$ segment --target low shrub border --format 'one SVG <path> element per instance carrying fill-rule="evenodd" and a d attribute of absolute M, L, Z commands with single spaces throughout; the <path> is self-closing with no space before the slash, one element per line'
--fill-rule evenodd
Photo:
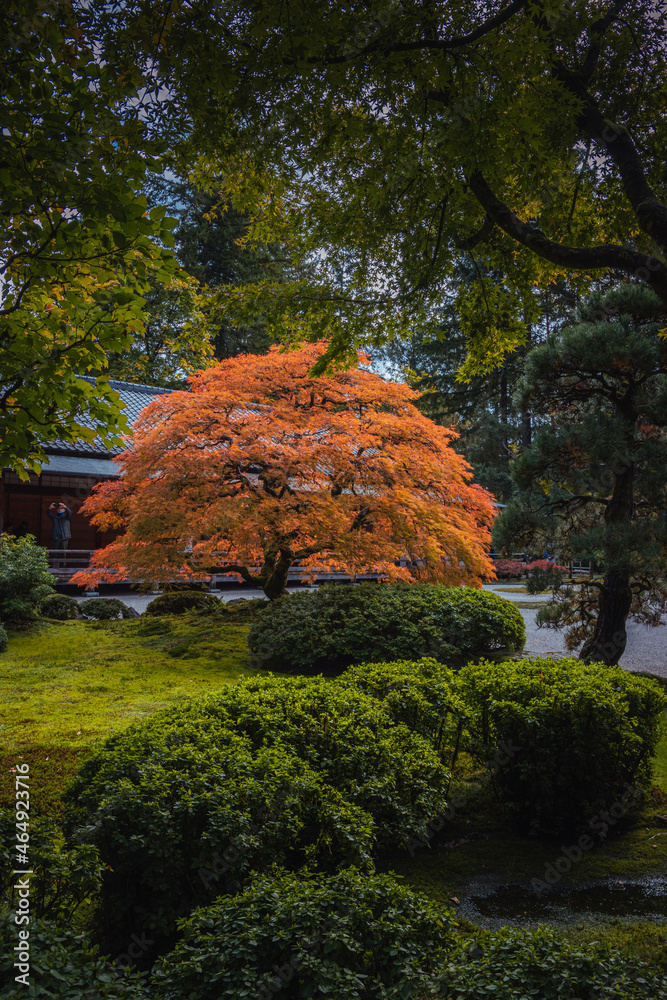
<path fill-rule="evenodd" d="M 563 940 L 553 928 L 543 927 L 530 931 L 507 927 L 493 933 L 480 931 L 472 943 L 459 942 L 449 961 L 442 967 L 443 985 L 440 997 L 444 1000 L 479 1000 L 483 997 L 491 997 L 495 1000 L 525 1000 L 529 997 L 541 1000 L 594 1000 L 605 997 L 611 1000 L 667 1000 L 667 977 L 656 973 L 643 963 L 597 945 L 582 946 Z"/>

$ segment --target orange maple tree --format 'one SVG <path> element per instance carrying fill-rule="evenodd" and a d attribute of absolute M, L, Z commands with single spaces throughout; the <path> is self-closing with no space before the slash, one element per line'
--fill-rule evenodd
<path fill-rule="evenodd" d="M 159 396 L 141 412 L 131 444 L 119 459 L 123 472 L 120 480 L 100 485 L 81 508 L 101 531 L 123 530 L 113 543 L 96 553 L 88 570 L 77 573 L 72 580 L 82 586 L 130 577 L 156 581 L 205 579 L 212 573 L 234 573 L 273 599 L 284 593 L 288 571 L 296 561 L 313 575 L 330 567 L 353 574 L 378 570 L 385 578 L 479 585 L 483 577 L 495 577 L 487 552 L 495 509 L 491 494 L 473 482 L 468 462 L 450 447 L 455 431 L 434 424 L 414 407 L 415 392 L 407 386 L 390 382 L 363 367 L 367 359 L 359 354 L 359 367 L 316 378 L 308 374 L 326 346 L 313 343 L 285 353 L 274 347 L 265 356 L 237 356 L 191 377 L 191 390 Z M 397 565 L 407 558 L 411 567 Z"/>

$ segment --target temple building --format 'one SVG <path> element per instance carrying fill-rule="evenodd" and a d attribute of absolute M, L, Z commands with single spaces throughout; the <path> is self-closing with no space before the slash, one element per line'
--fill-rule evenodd
<path fill-rule="evenodd" d="M 29 482 L 24 482 L 10 469 L 3 469 L 0 487 L 0 530 L 8 530 L 17 535 L 32 534 L 45 548 L 51 548 L 51 521 L 47 514 L 48 507 L 55 501 L 64 503 L 72 511 L 69 551 L 91 551 L 107 544 L 115 537 L 115 533 L 100 533 L 79 510 L 95 483 L 119 477 L 120 469 L 114 459 L 123 449 L 119 447 L 111 451 L 98 439 L 91 443 L 54 441 L 45 447 L 48 457 L 40 475 L 31 475 Z M 110 386 L 119 393 L 130 425 L 134 424 L 140 412 L 155 396 L 167 393 L 171 390 L 119 381 L 109 380 Z"/>

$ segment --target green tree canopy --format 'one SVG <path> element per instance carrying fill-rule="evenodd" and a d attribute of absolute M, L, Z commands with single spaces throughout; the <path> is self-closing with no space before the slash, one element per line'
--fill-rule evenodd
<path fill-rule="evenodd" d="M 523 341 L 534 303 L 530 290 L 564 274 L 575 275 L 581 285 L 606 272 L 644 280 L 667 303 L 667 179 L 665 175 L 667 67 L 667 11 L 658 5 L 619 0 L 583 4 L 558 0 L 516 0 L 479 4 L 476 0 L 352 3 L 262 0 L 200 0 L 171 4 L 167 14 L 155 0 L 128 0 L 122 4 L 89 5 L 86 28 L 104 42 L 105 56 L 119 69 L 146 66 L 173 98 L 162 107 L 166 116 L 189 130 L 182 155 L 204 155 L 199 169 L 227 173 L 226 195 L 252 213 L 258 234 L 281 224 L 306 247 L 322 251 L 318 283 L 295 283 L 288 292 L 268 286 L 230 300 L 244 316 L 273 296 L 277 326 L 284 335 L 330 336 L 330 355 L 346 355 L 354 341 L 372 342 L 432 319 L 461 259 L 474 260 L 478 277 L 457 303 L 469 344 L 468 374 L 492 364 Z M 503 286 L 488 280 L 489 268 L 507 275 Z M 333 278 L 344 262 L 348 280 L 342 288 Z"/>
<path fill-rule="evenodd" d="M 148 269 L 165 280 L 177 264 L 170 249 L 172 223 L 160 208 L 149 212 L 141 190 L 147 170 L 157 168 L 143 127 L 134 114 L 122 116 L 119 89 L 91 53 L 80 45 L 80 31 L 69 20 L 66 5 L 54 12 L 34 2 L 10 3 L 0 14 L 0 25 L 5 43 L 0 61 L 2 128 L 0 135 L 1 226 L 0 231 L 0 466 L 9 465 L 26 478 L 30 470 L 38 471 L 45 456 L 43 445 L 50 440 L 92 440 L 96 433 L 108 442 L 120 442 L 119 432 L 127 427 L 119 411 L 119 398 L 102 376 L 95 385 L 76 376 L 105 367 L 108 355 L 131 346 L 133 333 L 142 329 L 142 292 L 147 286 Z"/>

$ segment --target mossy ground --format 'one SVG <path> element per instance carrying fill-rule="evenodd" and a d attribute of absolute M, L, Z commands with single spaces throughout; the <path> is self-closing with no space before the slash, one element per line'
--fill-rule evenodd
<path fill-rule="evenodd" d="M 469 881 L 480 874 L 496 875 L 506 883 L 523 883 L 529 885 L 533 879 L 543 879 L 546 866 L 562 856 L 561 849 L 576 844 L 576 838 L 521 837 L 508 832 L 506 819 L 486 788 L 471 800 L 428 846 L 414 849 L 413 857 L 404 851 L 383 859 L 383 867 L 403 876 L 415 889 L 443 902 L 462 895 Z M 583 856 L 559 882 L 559 887 L 565 888 L 598 879 L 633 879 L 666 873 L 667 866 L 667 795 L 655 786 L 643 802 L 610 830 L 608 838 Z"/>
<path fill-rule="evenodd" d="M 180 703 L 189 697 L 213 691 L 249 672 L 246 666 L 248 625 L 223 623 L 216 619 L 190 615 L 171 618 L 100 622 L 77 621 L 39 624 L 32 631 L 11 636 L 8 650 L 0 656 L 0 698 L 3 708 L 0 735 L 0 757 L 3 776 L 0 789 L 0 802 L 12 803 L 8 772 L 17 760 L 30 763 L 32 802 L 38 812 L 57 816 L 60 811 L 60 794 L 96 741 L 160 709 Z"/>

